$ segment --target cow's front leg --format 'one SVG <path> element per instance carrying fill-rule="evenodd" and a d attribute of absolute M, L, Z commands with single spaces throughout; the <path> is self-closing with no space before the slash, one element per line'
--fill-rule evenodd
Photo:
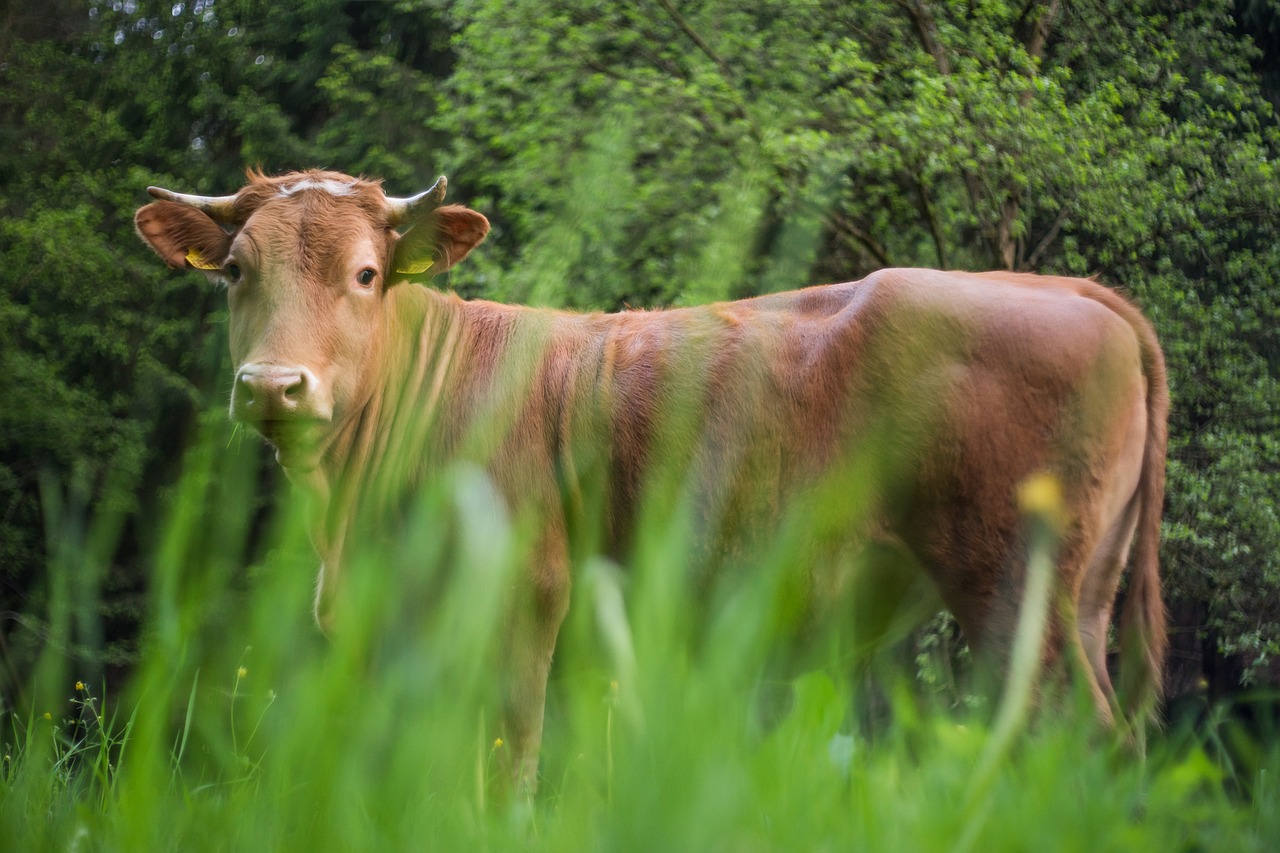
<path fill-rule="evenodd" d="M 322 633 L 331 638 L 334 634 L 336 615 L 340 598 L 338 593 L 342 576 L 343 560 L 339 548 L 332 546 L 330 539 L 323 539 L 313 535 L 313 540 L 322 560 L 320 564 L 316 582 L 313 609 L 314 618 Z"/>
<path fill-rule="evenodd" d="M 509 626 L 507 647 L 503 667 L 505 679 L 503 716 L 504 760 L 505 779 L 500 784 L 511 782 L 520 796 L 536 793 L 538 764 L 548 678 L 559 630 L 569 606 L 569 581 L 566 561 L 556 560 L 542 563 L 535 572 L 535 576 L 520 585 Z"/>

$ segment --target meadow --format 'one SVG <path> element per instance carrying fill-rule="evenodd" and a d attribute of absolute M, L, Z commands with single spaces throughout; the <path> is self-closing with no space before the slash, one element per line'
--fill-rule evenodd
<path fill-rule="evenodd" d="M 557 656 L 537 795 L 504 797 L 494 777 L 503 743 L 492 734 L 493 658 L 509 572 L 518 570 L 532 526 L 507 516 L 483 472 L 462 464 L 444 470 L 416 500 L 408 536 L 368 549 L 353 576 L 351 605 L 331 640 L 322 638 L 308 611 L 314 567 L 297 503 L 282 494 L 267 525 L 252 525 L 253 492 L 263 487 L 254 446 L 211 417 L 204 438 L 190 451 L 149 559 L 152 573 L 141 662 L 122 687 L 84 681 L 66 644 L 91 608 L 120 518 L 49 489 L 51 605 L 44 655 L 19 707 L 3 711 L 0 848 L 15 850 L 336 850 L 463 849 L 1272 850 L 1280 839 L 1279 734 L 1218 707 L 1151 732 L 1145 756 L 1095 725 L 1087 697 L 1052 689 L 1034 706 L 1034 664 L 1048 593 L 1030 584 L 1009 682 L 991 698 L 951 679 L 955 658 L 917 641 L 860 669 L 834 648 L 824 664 L 773 685 L 773 712 L 761 712 L 761 682 L 778 622 L 780 553 L 763 556 L 708 604 L 690 589 L 682 571 L 690 545 L 680 501 L 652 510 L 627 566 L 592 558 L 581 569 Z M 1040 536 L 1032 556 L 1033 577 L 1048 577 L 1052 537 Z"/>

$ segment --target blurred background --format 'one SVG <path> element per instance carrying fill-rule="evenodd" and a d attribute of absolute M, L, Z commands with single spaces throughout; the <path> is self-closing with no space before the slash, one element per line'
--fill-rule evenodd
<path fill-rule="evenodd" d="M 60 651 L 86 679 L 114 681 L 135 668 L 162 526 L 173 509 L 183 454 L 202 430 L 221 431 L 225 452 L 261 484 L 234 496 L 251 507 L 249 541 L 268 523 L 276 473 L 267 450 L 223 424 L 231 374 L 225 339 L 225 297 L 200 276 L 167 271 L 133 233 L 132 216 L 150 183 L 204 195 L 235 192 L 248 166 L 275 172 L 316 166 L 382 178 L 389 193 L 408 196 L 447 173 L 451 199 L 482 211 L 495 226 L 487 244 L 437 285 L 471 296 L 593 310 L 685 304 L 858 278 L 879 267 L 1005 268 L 1094 276 L 1135 298 L 1157 326 L 1169 363 L 1173 402 L 1163 562 L 1174 633 L 1168 695 L 1213 700 L 1280 683 L 1280 170 L 1280 3 L 1275 0 L 968 0 L 761 0 L 701 3 L 510 0 L 267 3 L 256 0 L 7 0 L 0 18 L 0 705 L 15 707 L 49 633 L 51 595 L 74 602 Z M 51 590 L 51 564 L 93 553 L 78 590 Z M 232 586 L 248 584 L 241 566 L 228 567 Z"/>

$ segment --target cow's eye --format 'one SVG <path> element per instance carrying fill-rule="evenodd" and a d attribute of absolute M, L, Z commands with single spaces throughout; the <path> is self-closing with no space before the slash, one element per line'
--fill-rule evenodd
<path fill-rule="evenodd" d="M 358 283 L 363 286 L 368 286 L 372 284 L 376 276 L 376 271 L 371 268 L 365 268 L 358 273 L 357 278 Z"/>
<path fill-rule="evenodd" d="M 224 271 L 228 278 L 232 282 L 238 282 L 242 277 L 242 271 L 240 266 L 234 262 L 225 264 Z"/>

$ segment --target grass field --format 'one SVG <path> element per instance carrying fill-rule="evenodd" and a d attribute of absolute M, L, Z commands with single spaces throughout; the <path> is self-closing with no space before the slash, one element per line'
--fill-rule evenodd
<path fill-rule="evenodd" d="M 46 652 L 19 708 L 3 708 L 0 847 L 7 850 L 579 850 L 1275 850 L 1280 842 L 1280 741 L 1273 730 L 1249 733 L 1225 714 L 1153 733 L 1145 761 L 1094 726 L 1087 702 L 1064 691 L 1036 714 L 1024 714 L 1032 676 L 1015 676 L 1001 697 L 971 703 L 962 688 L 929 688 L 911 665 L 878 667 L 875 692 L 839 662 L 799 675 L 772 714 L 763 712 L 759 676 L 769 655 L 778 602 L 767 563 L 710 605 L 696 604 L 680 571 L 687 543 L 679 512 L 655 513 L 626 569 L 595 559 L 582 568 L 557 658 L 537 797 L 495 801 L 492 780 L 503 745 L 492 733 L 495 641 L 508 575 L 520 565 L 531 525 L 504 517 L 488 481 L 475 468 L 455 468 L 425 491 L 403 538 L 367 552 L 354 572 L 350 609 L 332 641 L 318 635 L 309 608 L 314 565 L 299 518 L 279 511 L 267 532 L 251 530 L 255 453 L 226 449 L 226 427 L 191 453 L 168 518 L 157 521 L 143 659 L 125 686 L 89 681 L 66 651 L 93 631 L 93 603 L 120 519 L 107 509 L 80 509 L 49 491 L 51 609 Z"/>

